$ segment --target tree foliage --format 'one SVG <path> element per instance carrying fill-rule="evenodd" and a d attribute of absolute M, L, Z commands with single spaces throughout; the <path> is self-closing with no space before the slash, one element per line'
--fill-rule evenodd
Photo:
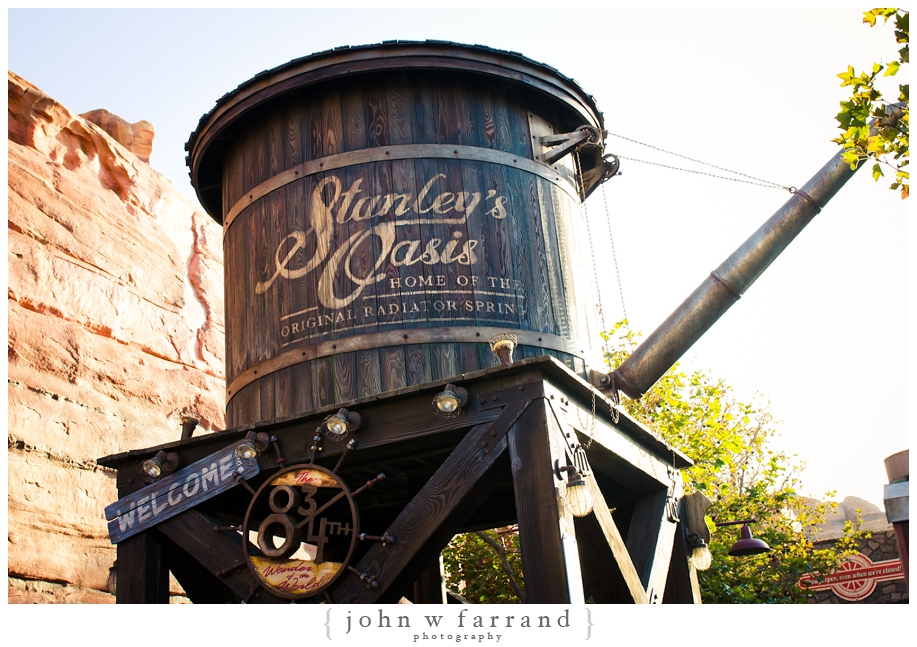
<path fill-rule="evenodd" d="M 470 602 L 477 603 L 517 603 L 526 601 L 522 583 L 522 572 L 518 527 L 508 527 L 457 535 L 443 552 L 447 587 Z"/>
<path fill-rule="evenodd" d="M 687 491 L 701 490 L 714 504 L 710 509 L 712 568 L 698 574 L 705 603 L 772 603 L 803 602 L 812 596 L 795 585 L 801 576 L 812 571 L 828 573 L 839 567 L 840 560 L 854 546 L 853 527 L 837 545 L 816 551 L 806 533 L 823 521 L 827 512 L 837 506 L 833 503 L 814 504 L 800 495 L 802 464 L 772 446 L 778 428 L 767 402 L 758 395 L 751 404 L 738 400 L 725 382 L 699 370 L 687 375 L 676 363 L 641 400 L 624 400 L 627 411 L 693 459 L 696 465 L 682 473 Z M 733 558 L 726 554 L 738 537 L 738 526 L 715 527 L 715 522 L 754 518 L 758 522 L 751 526 L 754 535 L 768 543 L 772 552 L 753 557 Z M 610 360 L 615 367 L 636 347 L 636 335 L 621 321 L 613 330 L 618 342 Z"/>
<path fill-rule="evenodd" d="M 736 399 L 730 386 L 704 372 L 684 373 L 677 364 L 640 400 L 623 400 L 628 412 L 694 460 L 694 466 L 682 473 L 687 492 L 700 490 L 714 503 L 708 512 L 711 531 L 712 568 L 698 574 L 704 603 L 772 603 L 803 602 L 813 595 L 795 586 L 800 577 L 811 572 L 828 573 L 839 568 L 840 560 L 854 548 L 853 527 L 835 546 L 817 551 L 805 532 L 822 522 L 834 503 L 815 504 L 799 495 L 801 464 L 772 446 L 778 428 L 767 403 L 759 397 L 749 404 Z M 518 602 L 524 599 L 518 537 L 512 528 L 486 532 L 493 539 L 499 538 L 506 560 L 478 533 L 457 536 L 444 552 L 448 586 L 473 602 Z M 733 558 L 727 555 L 728 548 L 739 538 L 737 525 L 716 529 L 715 522 L 754 518 L 753 532 L 773 549 L 760 556 Z M 618 322 L 610 335 L 614 347 L 606 359 L 615 367 L 637 346 L 637 335 L 628 329 L 625 322 Z M 509 574 L 521 585 L 514 590 Z"/>
<path fill-rule="evenodd" d="M 891 169 L 895 176 L 889 188 L 900 191 L 901 198 L 907 198 L 909 194 L 908 151 L 909 127 L 909 84 L 899 84 L 897 101 L 903 103 L 902 113 L 896 124 L 892 125 L 887 118 L 888 103 L 877 86 L 882 78 L 896 76 L 903 66 L 909 63 L 909 11 L 892 8 L 877 8 L 865 12 L 864 22 L 873 28 L 880 17 L 884 23 L 894 19 L 894 32 L 897 43 L 902 46 L 898 51 L 898 58 L 885 64 L 874 63 L 869 71 L 856 72 L 852 65 L 837 76 L 842 80 L 841 87 L 851 87 L 851 95 L 849 100 L 841 102 L 841 109 L 836 117 L 843 134 L 834 140 L 842 145 L 845 150 L 843 157 L 853 169 L 869 160 L 873 160 L 872 173 L 876 181 L 885 175 L 885 169 Z M 869 122 L 872 118 L 876 120 L 876 129 L 871 132 Z"/>

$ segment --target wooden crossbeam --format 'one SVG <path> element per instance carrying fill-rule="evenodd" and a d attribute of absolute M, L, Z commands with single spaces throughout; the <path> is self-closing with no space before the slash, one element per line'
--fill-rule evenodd
<path fill-rule="evenodd" d="M 603 495 L 596 482 L 594 476 L 588 475 L 586 480 L 595 501 L 594 513 L 616 562 L 620 570 L 633 602 L 640 604 L 647 604 L 648 600 L 645 588 L 633 563 L 624 541 L 612 517 Z"/>
<path fill-rule="evenodd" d="M 244 560 L 242 544 L 243 538 L 235 532 L 214 531 L 214 526 L 223 525 L 217 518 L 193 508 L 159 524 L 157 528 L 179 547 L 199 562 L 202 566 L 242 600 L 246 600 L 250 603 L 288 602 L 261 588 Z M 257 597 L 251 593 L 257 593 Z"/>
<path fill-rule="evenodd" d="M 429 558 L 438 553 L 480 503 L 480 497 L 476 496 L 486 482 L 485 477 L 506 449 L 506 439 L 501 439 L 489 452 L 480 446 L 481 435 L 493 430 L 496 436 L 513 424 L 529 403 L 521 402 L 507 405 L 492 423 L 475 426 L 462 440 L 425 485 L 402 511 L 388 529 L 388 533 L 396 538 L 396 543 L 384 546 L 377 544 L 370 548 L 354 569 L 367 578 L 362 580 L 355 574 L 349 574 L 331 589 L 330 594 L 334 603 L 375 603 L 386 594 L 414 580 Z M 370 577 L 376 583 L 375 587 L 367 585 Z"/>

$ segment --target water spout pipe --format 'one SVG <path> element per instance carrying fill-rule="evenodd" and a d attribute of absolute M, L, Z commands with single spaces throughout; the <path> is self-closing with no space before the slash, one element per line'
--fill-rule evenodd
<path fill-rule="evenodd" d="M 842 187 L 863 163 L 853 170 L 843 159 L 841 150 L 743 244 L 701 283 L 699 287 L 610 375 L 601 376 L 599 388 L 607 392 L 613 386 L 635 400 L 643 396 L 655 383 L 742 295 Z M 889 107 L 888 118 L 882 125 L 894 125 L 904 111 L 897 105 Z"/>

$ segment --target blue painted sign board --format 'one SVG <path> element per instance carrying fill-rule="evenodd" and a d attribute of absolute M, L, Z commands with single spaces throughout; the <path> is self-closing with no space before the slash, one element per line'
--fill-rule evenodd
<path fill-rule="evenodd" d="M 236 476 L 247 479 L 258 474 L 260 470 L 257 460 L 239 462 L 232 454 L 239 443 L 236 443 L 194 463 L 163 479 L 122 498 L 105 508 L 111 542 L 115 544 L 125 539 L 150 528 L 180 513 L 237 485 Z"/>

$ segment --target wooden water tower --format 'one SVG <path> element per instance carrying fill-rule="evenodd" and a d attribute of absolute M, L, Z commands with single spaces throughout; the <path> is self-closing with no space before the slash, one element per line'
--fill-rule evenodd
<path fill-rule="evenodd" d="M 680 515 L 681 470 L 692 462 L 628 416 L 587 382 L 589 367 L 602 367 L 581 201 L 616 172 L 616 160 L 603 157 L 603 119 L 593 99 L 568 77 L 518 54 L 443 42 L 395 43 L 339 49 L 302 58 L 258 75 L 222 98 L 202 120 L 187 145 L 191 178 L 204 208 L 224 226 L 227 431 L 100 459 L 118 471 L 119 500 L 106 509 L 112 540 L 118 544 L 118 602 L 167 601 L 167 575 L 172 572 L 194 602 L 341 602 L 443 601 L 441 590 L 423 575 L 455 533 L 518 523 L 527 603 L 694 602 L 699 600 Z M 574 493 L 587 492 L 595 511 L 575 517 Z"/>

